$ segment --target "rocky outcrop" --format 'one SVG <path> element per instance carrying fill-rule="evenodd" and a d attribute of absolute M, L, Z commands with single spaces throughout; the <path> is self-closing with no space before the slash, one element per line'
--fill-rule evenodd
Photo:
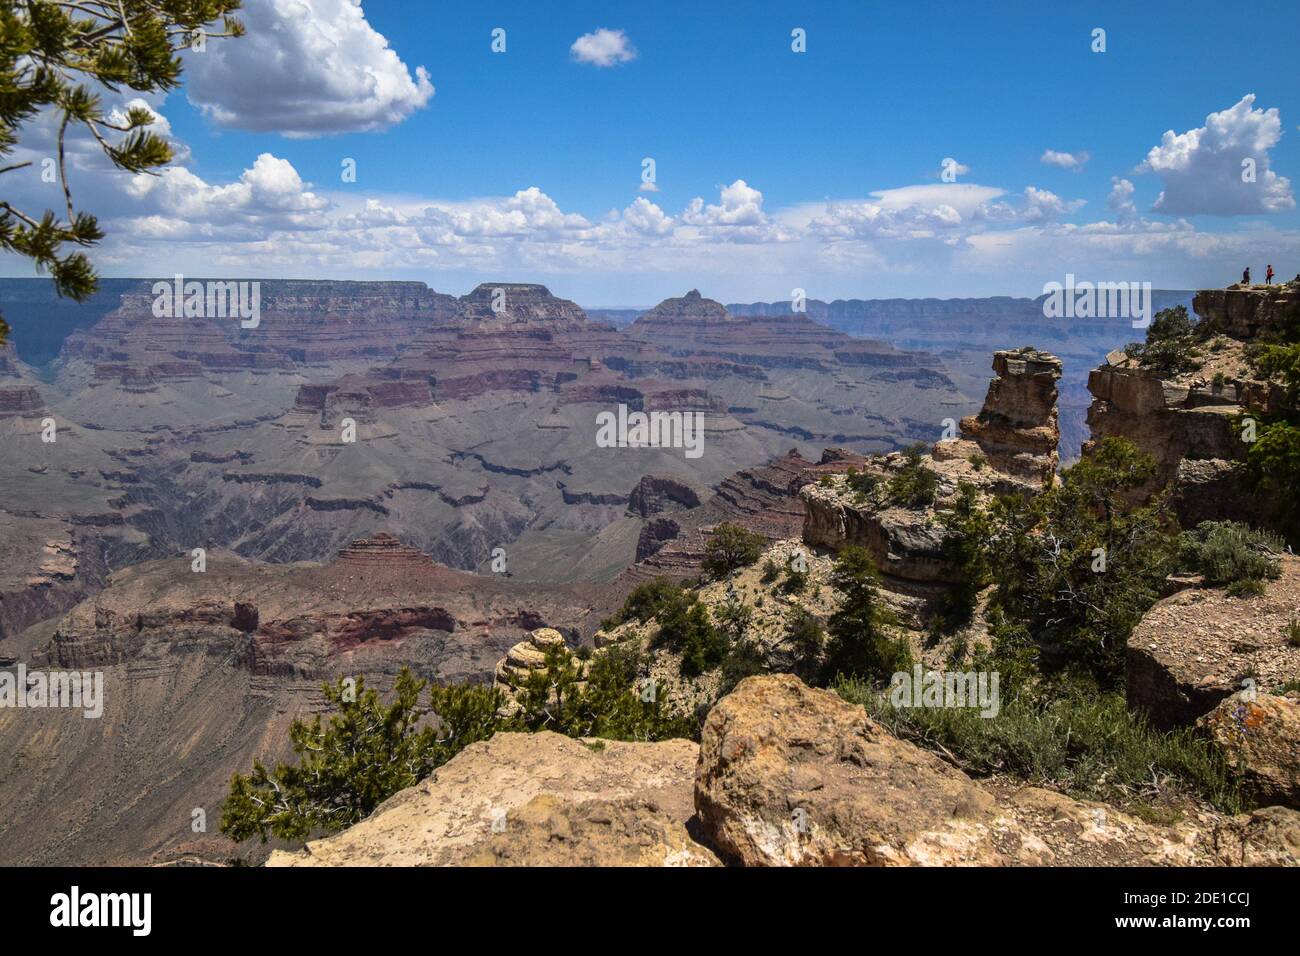
<path fill-rule="evenodd" d="M 546 671 L 547 653 L 555 649 L 567 649 L 567 644 L 562 634 L 551 628 L 540 628 L 531 632 L 525 640 L 513 645 L 495 668 L 493 686 L 504 694 L 505 700 L 499 712 L 501 716 L 507 717 L 519 711 L 517 696 L 534 673 Z M 581 662 L 574 661 L 581 667 Z"/>
<path fill-rule="evenodd" d="M 642 477 L 629 496 L 628 511 L 645 519 L 661 513 L 698 507 L 701 502 L 700 494 L 696 489 L 687 483 L 670 476 L 647 475 Z"/>
<path fill-rule="evenodd" d="M 961 420 L 961 434 L 939 442 L 915 460 L 901 452 L 833 463 L 833 470 L 799 491 L 805 510 L 802 539 L 812 547 L 838 551 L 849 546 L 863 547 L 871 554 L 885 586 L 915 628 L 924 628 L 950 585 L 962 577 L 943 552 L 944 530 L 939 513 L 950 507 L 964 482 L 986 497 L 1011 493 L 1031 494 L 1055 479 L 1057 432 L 1056 383 L 1061 373 L 1060 360 L 1049 354 L 1026 348 L 995 353 L 993 367 L 996 372 L 980 414 Z M 894 500 L 889 489 L 901 472 L 918 466 L 934 474 L 934 502 L 913 507 Z M 862 473 L 850 483 L 849 469 Z"/>
<path fill-rule="evenodd" d="M 831 691 L 812 690 L 790 675 L 747 678 L 708 715 L 703 732 L 694 790 L 701 835 L 726 860 L 747 865 L 1183 865 L 1300 864 L 1300 814 L 1278 807 L 1238 817 L 1207 817 L 1169 827 L 1153 826 L 1116 810 L 1031 786 L 1004 791 L 979 784 L 934 755 L 897 739 Z"/>
<path fill-rule="evenodd" d="M 534 734 L 501 734 L 468 747 L 424 781 L 384 802 L 369 819 L 335 836 L 311 842 L 299 853 L 275 852 L 268 866 L 540 866 L 717 866 L 716 855 L 693 838 L 687 824 L 693 815 L 691 788 L 699 747 L 685 739 L 652 744 L 577 740 L 546 732 Z"/>
<path fill-rule="evenodd" d="M 1221 588 L 1187 588 L 1161 600 L 1149 610 L 1132 632 L 1127 643 L 1126 695 L 1129 707 L 1147 714 L 1156 727 L 1190 726 L 1230 695 L 1247 688 L 1269 692 L 1300 675 L 1300 647 L 1288 642 L 1287 627 L 1300 616 L 1300 558 L 1283 554 L 1279 579 L 1266 582 L 1262 595 L 1234 597 Z"/>
<path fill-rule="evenodd" d="M 1251 340 L 1282 329 L 1290 311 L 1300 305 L 1300 282 L 1293 281 L 1275 286 L 1243 286 L 1238 284 L 1226 289 L 1201 290 L 1194 296 L 1193 307 L 1197 315 L 1230 337 L 1240 340 Z"/>
<path fill-rule="evenodd" d="M 1236 520 L 1258 525 L 1270 522 L 1274 504 L 1252 492 L 1244 478 L 1242 464 L 1246 449 L 1235 424 L 1242 415 L 1271 415 L 1291 406 L 1282 383 L 1259 378 L 1252 370 L 1246 354 L 1253 343 L 1282 331 L 1287 315 L 1300 306 L 1300 282 L 1270 287 L 1235 287 L 1197 292 L 1192 304 L 1200 319 L 1201 340 L 1191 371 L 1162 375 L 1117 350 L 1089 374 L 1088 388 L 1094 398 L 1086 416 L 1093 437 L 1084 450 L 1108 436 L 1127 438 L 1156 460 L 1157 473 L 1147 490 L 1148 494 L 1171 485 L 1175 509 L 1184 527 L 1206 520 Z"/>
<path fill-rule="evenodd" d="M 1035 479 L 1041 484 L 1050 483 L 1058 465 L 1057 447 L 1059 439 L 1057 400 L 1057 384 L 1062 374 L 1062 363 L 1056 356 L 1028 347 L 1012 351 L 999 351 L 994 354 L 993 366 L 996 376 L 990 384 L 982 409 L 977 415 L 963 419 L 960 425 L 963 437 L 975 442 L 993 467 L 1002 471 Z"/>
<path fill-rule="evenodd" d="M 929 512 L 899 507 L 877 507 L 871 504 L 858 502 L 842 480 L 807 486 L 802 494 L 807 510 L 802 536 L 808 544 L 836 551 L 848 546 L 864 547 L 871 553 L 883 575 L 912 582 L 951 582 L 959 579 L 941 551 L 945 531 Z"/>
<path fill-rule="evenodd" d="M 1235 770 L 1248 796 L 1260 805 L 1300 806 L 1300 703 L 1289 697 L 1243 692 L 1222 701 L 1198 722 L 1198 727 L 1208 734 L 1216 749 Z"/>
<path fill-rule="evenodd" d="M 707 716 L 700 746 L 678 739 L 651 744 L 507 733 L 471 745 L 421 783 L 393 796 L 363 822 L 296 852 L 275 852 L 268 866 L 435 865 L 834 865 L 1085 865 L 1089 866 L 1296 865 L 1300 862 L 1300 813 L 1279 806 L 1233 817 L 1197 812 L 1169 827 L 1150 824 L 1112 808 L 1039 788 L 973 780 L 936 756 L 898 739 L 832 692 L 808 688 L 791 675 L 747 678 Z"/>

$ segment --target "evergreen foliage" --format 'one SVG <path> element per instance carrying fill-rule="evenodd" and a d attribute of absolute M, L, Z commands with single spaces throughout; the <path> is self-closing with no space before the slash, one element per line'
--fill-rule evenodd
<path fill-rule="evenodd" d="M 896 620 L 880 599 L 878 588 L 879 578 L 869 553 L 860 547 L 852 546 L 842 550 L 837 557 L 831 577 L 831 584 L 844 595 L 840 607 L 830 616 L 827 629 L 829 636 L 822 678 L 825 683 L 838 676 L 886 680 L 896 671 L 905 670 L 911 666 L 911 653 L 905 638 L 890 635 Z"/>
<path fill-rule="evenodd" d="M 702 564 L 704 571 L 716 579 L 724 578 L 733 572 L 757 562 L 763 552 L 766 540 L 763 536 L 742 526 L 731 523 L 722 523 L 715 528 L 705 547 L 705 555 Z"/>
<path fill-rule="evenodd" d="M 239 0 L 116 0 L 110 3 L 57 0 L 14 0 L 0 6 L 0 162 L 19 146 L 19 128 L 50 110 L 57 118 L 56 156 L 63 210 L 23 211 L 0 199 L 0 249 L 31 259 L 38 271 L 50 273 L 59 294 L 81 302 L 96 290 L 96 274 L 84 251 L 66 251 L 68 246 L 85 249 L 104 237 L 95 216 L 75 209 L 64 145 L 70 131 L 88 132 L 115 167 L 130 173 L 153 173 L 174 159 L 169 143 L 148 129 L 157 119 L 150 110 L 135 106 L 123 116 L 105 114 L 98 90 L 128 88 L 139 93 L 164 93 L 178 87 L 182 70 L 180 52 L 210 38 L 242 36 L 243 26 L 230 15 L 241 6 Z M 0 166 L 0 175 L 32 166 L 29 161 Z M 0 320 L 0 345 L 8 331 Z"/>
<path fill-rule="evenodd" d="M 938 488 L 938 475 L 924 464 L 922 458 L 926 445 L 918 443 L 911 446 L 904 451 L 905 458 L 903 467 L 890 479 L 888 486 L 888 495 L 890 500 L 904 507 L 915 509 L 925 507 L 934 503 Z"/>

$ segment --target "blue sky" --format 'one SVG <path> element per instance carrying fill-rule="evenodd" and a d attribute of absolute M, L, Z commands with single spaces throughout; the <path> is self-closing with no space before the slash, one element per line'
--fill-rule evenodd
<path fill-rule="evenodd" d="M 245 0 L 250 35 L 188 56 L 186 89 L 150 102 L 181 149 L 185 177 L 150 186 L 98 168 L 87 149 L 80 202 L 117 228 L 98 258 L 106 275 L 165 273 L 418 278 L 457 294 L 484 280 L 536 280 L 587 305 L 646 304 L 694 286 L 725 301 L 782 298 L 798 285 L 814 297 L 1034 294 L 1070 270 L 1081 277 L 1151 281 L 1161 287 L 1227 283 L 1249 262 L 1261 275 L 1267 258 L 1284 276 L 1300 272 L 1300 218 L 1293 197 L 1300 104 L 1294 52 L 1300 39 L 1300 5 L 1263 2 L 1241 12 L 1210 3 L 755 3 L 751 4 L 441 3 L 365 0 L 359 12 L 346 0 Z M 601 29 L 620 32 L 613 44 L 607 65 L 574 54 L 575 40 Z M 1248 154 L 1256 163 L 1256 183 L 1241 184 L 1238 164 Z M 655 190 L 641 189 L 645 157 L 655 159 Z M 806 30 L 807 52 L 792 52 L 791 29 Z M 505 29 L 505 53 L 490 50 L 494 28 Z M 355 160 L 356 182 L 339 179 L 343 160 Z M 955 183 L 939 177 L 943 159 L 955 160 Z M 1091 50 L 1097 27 L 1106 30 L 1104 53 Z"/>

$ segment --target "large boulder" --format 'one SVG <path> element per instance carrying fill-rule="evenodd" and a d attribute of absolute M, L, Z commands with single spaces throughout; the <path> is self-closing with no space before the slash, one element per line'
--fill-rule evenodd
<path fill-rule="evenodd" d="M 1258 803 L 1300 807 L 1300 704 L 1287 697 L 1246 692 L 1225 699 L 1198 722 L 1198 727 L 1208 734 L 1215 747 L 1237 771 L 1245 791 Z"/>
<path fill-rule="evenodd" d="M 1197 811 L 1170 827 L 1154 825 L 1108 806 L 1005 780 L 978 783 L 927 751 L 893 737 L 857 707 L 828 691 L 811 689 L 789 674 L 748 678 L 714 708 L 704 724 L 694 795 L 701 835 L 727 861 L 747 865 L 1295 865 L 1300 862 L 1300 814 L 1281 806 L 1232 817 Z"/>
<path fill-rule="evenodd" d="M 548 732 L 532 734 L 505 733 L 469 746 L 423 782 L 393 796 L 364 821 L 338 835 L 311 842 L 300 853 L 275 852 L 268 866 L 625 865 L 717 865 L 715 854 L 691 838 L 687 824 L 693 814 L 691 790 L 698 748 L 686 739 L 649 744 L 578 740 Z"/>
<path fill-rule="evenodd" d="M 1288 643 L 1286 627 L 1300 615 L 1300 558 L 1283 554 L 1279 579 L 1266 582 L 1264 594 L 1235 597 L 1220 588 L 1191 588 L 1177 592 L 1154 605 L 1134 629 L 1127 644 L 1126 696 L 1130 707 L 1146 714 L 1158 728 L 1189 726 L 1229 696 L 1244 689 L 1271 690 L 1300 675 L 1300 648 Z"/>
<path fill-rule="evenodd" d="M 792 675 L 746 679 L 708 715 L 703 732 L 694 798 L 704 834 L 724 857 L 745 865 L 812 865 L 1001 864 L 1011 856 L 1028 864 L 1047 861 L 1016 832 L 1007 833 L 1010 854 L 1002 852 L 994 825 L 997 803 L 963 774 L 927 752 L 894 738 L 856 707 L 828 691 L 810 689 Z"/>

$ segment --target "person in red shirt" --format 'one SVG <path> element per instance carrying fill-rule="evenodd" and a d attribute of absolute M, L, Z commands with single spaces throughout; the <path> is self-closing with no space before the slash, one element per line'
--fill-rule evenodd
<path fill-rule="evenodd" d="M 1266 271 L 1266 284 L 1271 285 L 1271 281 L 1273 277 L 1274 273 L 1271 264 L 1268 264 Z"/>

